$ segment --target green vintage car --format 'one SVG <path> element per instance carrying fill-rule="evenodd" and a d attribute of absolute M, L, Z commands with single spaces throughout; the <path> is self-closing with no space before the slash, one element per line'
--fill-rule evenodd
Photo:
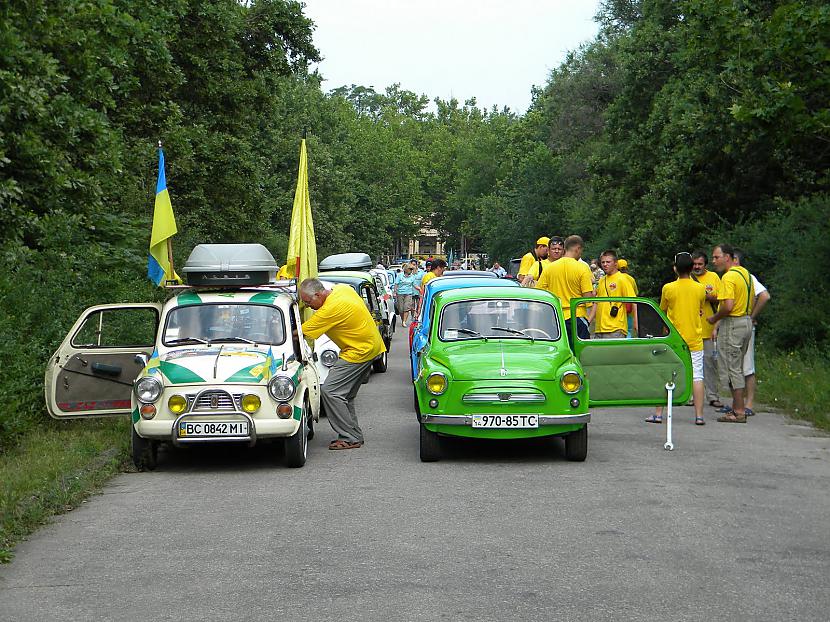
<path fill-rule="evenodd" d="M 441 436 L 495 439 L 514 439 L 547 436 L 564 436 L 566 460 L 583 461 L 587 458 L 589 411 L 591 405 L 653 405 L 666 403 L 666 383 L 673 383 L 673 404 L 686 403 L 692 389 L 690 353 L 681 336 L 652 301 L 640 298 L 580 299 L 573 301 L 573 309 L 600 300 L 632 303 L 637 310 L 640 331 L 631 338 L 580 341 L 574 336 L 574 351 L 569 347 L 559 300 L 547 291 L 525 288 L 478 287 L 440 292 L 433 300 L 429 340 L 416 355 L 415 406 L 420 426 L 420 460 L 433 462 L 441 457 Z"/>

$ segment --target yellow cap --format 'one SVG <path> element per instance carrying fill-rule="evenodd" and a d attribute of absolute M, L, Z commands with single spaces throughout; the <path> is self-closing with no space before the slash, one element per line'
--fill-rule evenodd
<path fill-rule="evenodd" d="M 620 268 L 627 268 L 628 264 L 627 260 L 623 259 L 619 259 L 617 262 L 617 267 Z"/>
<path fill-rule="evenodd" d="M 536 246 L 543 245 L 547 246 L 549 243 L 549 238 L 547 237 L 540 237 L 536 242 Z"/>

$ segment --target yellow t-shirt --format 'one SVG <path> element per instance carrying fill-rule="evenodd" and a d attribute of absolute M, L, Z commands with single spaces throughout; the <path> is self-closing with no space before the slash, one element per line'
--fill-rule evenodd
<path fill-rule="evenodd" d="M 526 275 L 530 274 L 537 282 L 541 275 L 537 258 L 536 257 L 533 252 L 529 252 L 522 257 L 520 266 L 518 271 L 518 275 Z M 546 258 L 541 260 L 542 271 L 551 262 Z"/>
<path fill-rule="evenodd" d="M 705 286 L 688 278 L 678 278 L 677 280 L 663 286 L 660 308 L 666 312 L 669 319 L 681 335 L 691 351 L 698 351 L 703 350 L 702 330 L 703 314 L 706 293 Z"/>
<path fill-rule="evenodd" d="M 315 339 L 325 333 L 340 349 L 340 357 L 351 363 L 361 363 L 370 361 L 386 350 L 375 321 L 361 296 L 350 285 L 336 284 L 332 289 L 322 306 L 314 312 L 311 318 L 302 324 L 304 336 Z"/>
<path fill-rule="evenodd" d="M 701 275 L 694 275 L 694 279 L 705 287 L 707 295 L 719 295 L 721 284 L 721 278 L 713 271 L 707 270 L 705 274 Z M 703 330 L 702 335 L 702 339 L 711 339 L 714 329 L 714 325 L 709 323 L 706 318 L 715 314 L 716 310 L 714 304 L 707 300 L 704 306 L 704 320 L 702 323 Z"/>
<path fill-rule="evenodd" d="M 563 316 L 566 320 L 571 317 L 570 302 L 572 298 L 582 297 L 585 292 L 593 292 L 592 274 L 589 266 L 585 263 L 571 257 L 563 257 L 552 263 L 548 263 L 537 282 L 536 288 L 543 289 L 551 292 L 559 298 L 562 306 Z M 577 317 L 586 317 L 586 305 L 580 305 L 577 309 Z"/>
<path fill-rule="evenodd" d="M 628 273 L 619 272 L 623 278 L 629 281 L 631 287 L 634 292 L 634 297 L 639 295 L 638 291 L 638 287 L 634 278 Z"/>
<path fill-rule="evenodd" d="M 732 310 L 729 314 L 730 317 L 741 317 L 750 313 L 754 299 L 754 289 L 750 274 L 745 268 L 738 266 L 734 266 L 725 273 L 721 279 L 721 288 L 718 297 L 719 300 L 725 300 L 730 299 L 735 301 Z"/>
<path fill-rule="evenodd" d="M 618 302 L 614 303 L 598 303 L 596 319 L 596 333 L 609 333 L 617 331 L 627 332 L 627 315 L 624 303 Z M 619 296 L 632 297 L 636 295 L 628 279 L 624 278 L 624 273 L 616 272 L 612 275 L 604 275 L 597 284 L 597 297 L 615 297 Z M 616 317 L 612 317 L 611 312 L 612 307 L 618 308 Z"/>
<path fill-rule="evenodd" d="M 421 291 L 423 295 L 425 285 L 431 280 L 437 276 L 434 271 L 428 271 L 423 275 L 421 283 Z"/>

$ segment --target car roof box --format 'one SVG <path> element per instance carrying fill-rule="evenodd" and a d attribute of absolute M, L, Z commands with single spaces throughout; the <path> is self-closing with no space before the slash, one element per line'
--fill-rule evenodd
<path fill-rule="evenodd" d="M 278 266 L 274 258 L 265 246 L 258 244 L 200 244 L 194 248 L 182 269 L 186 276 L 188 284 L 192 286 L 208 286 L 231 287 L 261 285 L 275 281 Z"/>
<path fill-rule="evenodd" d="M 342 270 L 365 270 L 374 266 L 369 255 L 365 253 L 343 253 L 328 256 L 319 263 L 319 271 Z"/>

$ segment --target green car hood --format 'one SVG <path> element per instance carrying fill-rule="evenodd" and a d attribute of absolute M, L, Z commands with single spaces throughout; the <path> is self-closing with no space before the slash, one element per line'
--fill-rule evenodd
<path fill-rule="evenodd" d="M 533 379 L 552 380 L 556 378 L 558 369 L 571 355 L 566 342 L 545 342 L 537 341 L 488 339 L 486 342 L 482 340 L 466 341 L 444 346 L 439 352 L 432 351 L 430 357 L 448 368 L 455 380 L 476 380 Z"/>

